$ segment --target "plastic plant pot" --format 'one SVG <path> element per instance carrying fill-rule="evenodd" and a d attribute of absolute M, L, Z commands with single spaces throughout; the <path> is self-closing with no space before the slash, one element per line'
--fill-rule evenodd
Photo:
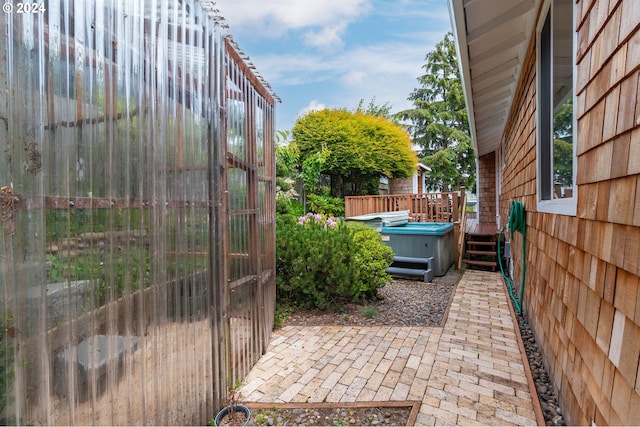
<path fill-rule="evenodd" d="M 233 406 L 235 407 L 228 406 L 219 411 L 215 418 L 215 426 L 220 426 L 222 423 L 224 418 L 233 411 L 242 413 L 244 416 L 244 422 L 241 424 L 232 424 L 237 425 L 245 426 L 249 425 L 250 417 L 251 413 L 249 408 L 244 405 L 237 404 Z"/>

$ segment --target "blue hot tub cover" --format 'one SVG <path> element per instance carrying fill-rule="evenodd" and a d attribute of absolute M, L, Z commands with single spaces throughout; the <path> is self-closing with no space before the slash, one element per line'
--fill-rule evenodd
<path fill-rule="evenodd" d="M 419 235 L 442 236 L 452 231 L 454 226 L 453 223 L 423 222 L 412 222 L 414 223 L 409 223 L 399 226 L 384 226 L 381 230 L 382 234 L 396 234 Z"/>

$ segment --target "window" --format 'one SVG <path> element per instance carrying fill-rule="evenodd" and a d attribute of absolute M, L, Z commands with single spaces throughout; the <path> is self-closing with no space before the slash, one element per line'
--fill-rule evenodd
<path fill-rule="evenodd" d="M 538 26 L 537 43 L 538 66 L 537 81 L 538 104 L 537 141 L 537 177 L 538 211 L 575 215 L 577 194 L 575 183 L 576 170 L 575 137 L 574 90 L 575 38 L 574 23 L 574 5 L 572 0 L 549 0 L 547 10 Z"/>

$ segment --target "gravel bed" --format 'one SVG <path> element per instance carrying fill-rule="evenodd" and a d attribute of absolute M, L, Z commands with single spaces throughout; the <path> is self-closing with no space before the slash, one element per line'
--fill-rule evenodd
<path fill-rule="evenodd" d="M 562 426 L 566 425 L 562 414 L 562 410 L 558 403 L 557 397 L 547 373 L 546 369 L 542 361 L 542 357 L 527 319 L 521 315 L 517 315 L 518 325 L 528 360 L 542 410 L 546 425 L 551 426 Z"/>
<path fill-rule="evenodd" d="M 411 407 L 339 407 L 331 408 L 327 407 L 313 408 L 295 408 L 291 409 L 271 407 L 272 408 L 252 409 L 251 418 L 252 425 L 263 426 L 346 426 L 350 425 L 359 426 L 401 426 L 406 425 L 411 411 Z"/>
<path fill-rule="evenodd" d="M 342 325 L 363 326 L 386 325 L 421 326 L 442 326 L 449 305 L 453 290 L 459 278 L 457 272 L 452 272 L 441 278 L 437 278 L 431 283 L 424 283 L 419 281 L 403 279 L 396 279 L 391 283 L 378 291 L 378 299 L 363 301 L 358 304 L 347 304 L 339 310 L 299 310 L 293 313 L 284 321 L 282 325 Z"/>

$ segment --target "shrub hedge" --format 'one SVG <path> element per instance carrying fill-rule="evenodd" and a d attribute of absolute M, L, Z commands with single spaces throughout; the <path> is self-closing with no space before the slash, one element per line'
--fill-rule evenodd
<path fill-rule="evenodd" d="M 299 218 L 289 215 L 282 215 L 278 217 L 276 240 L 277 295 L 279 303 L 287 303 L 307 307 L 325 308 L 355 301 L 364 296 L 374 296 L 378 288 L 390 282 L 391 278 L 385 271 L 393 259 L 393 251 L 382 243 L 378 232 L 364 225 L 354 225 L 315 214 L 308 214 Z"/>

